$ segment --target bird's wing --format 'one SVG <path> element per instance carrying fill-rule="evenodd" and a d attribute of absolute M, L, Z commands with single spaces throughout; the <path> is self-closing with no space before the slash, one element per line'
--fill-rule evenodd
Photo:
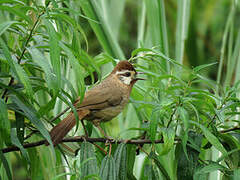
<path fill-rule="evenodd" d="M 77 100 L 75 104 L 75 107 L 78 109 L 96 109 L 94 110 L 106 108 L 110 106 L 116 106 L 120 104 L 122 100 L 122 96 L 120 92 L 116 93 L 112 88 L 93 88 L 86 93 L 84 98 L 82 102 L 80 104 L 80 100 Z M 116 89 L 116 91 L 118 90 L 120 89 Z"/>

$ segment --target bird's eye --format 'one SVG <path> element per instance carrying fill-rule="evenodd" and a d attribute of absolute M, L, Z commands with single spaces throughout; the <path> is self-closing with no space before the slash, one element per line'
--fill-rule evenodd
<path fill-rule="evenodd" d="M 131 73 L 130 72 L 127 72 L 123 75 L 127 77 L 131 76 Z"/>

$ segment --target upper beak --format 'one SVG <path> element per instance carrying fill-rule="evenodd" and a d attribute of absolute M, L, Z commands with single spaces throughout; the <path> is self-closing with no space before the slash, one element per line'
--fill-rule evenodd
<path fill-rule="evenodd" d="M 145 80 L 147 79 L 141 78 L 135 78 L 135 80 Z M 144 72 L 137 72 L 137 74 L 135 75 L 144 74 Z"/>

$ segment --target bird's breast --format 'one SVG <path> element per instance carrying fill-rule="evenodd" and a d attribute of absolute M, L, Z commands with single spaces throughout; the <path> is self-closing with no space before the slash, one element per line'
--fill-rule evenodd
<path fill-rule="evenodd" d="M 125 106 L 128 102 L 129 98 L 127 97 L 123 97 L 123 98 L 120 104 L 115 106 L 110 106 L 106 108 L 100 110 L 92 111 L 90 115 L 90 116 L 86 119 L 91 121 L 92 120 L 99 119 L 103 122 L 109 121 L 113 119 L 115 117 L 123 110 Z"/>

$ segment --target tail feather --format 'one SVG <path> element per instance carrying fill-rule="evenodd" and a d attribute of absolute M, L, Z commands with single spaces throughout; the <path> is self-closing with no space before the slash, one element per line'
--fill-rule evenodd
<path fill-rule="evenodd" d="M 72 112 L 58 124 L 50 131 L 50 135 L 54 146 L 61 142 L 62 140 L 67 134 L 76 124 L 76 122 L 74 114 Z M 79 120 L 82 120 L 85 116 L 89 114 L 90 111 L 88 110 L 81 110 L 83 111 L 78 111 L 78 114 Z"/>

